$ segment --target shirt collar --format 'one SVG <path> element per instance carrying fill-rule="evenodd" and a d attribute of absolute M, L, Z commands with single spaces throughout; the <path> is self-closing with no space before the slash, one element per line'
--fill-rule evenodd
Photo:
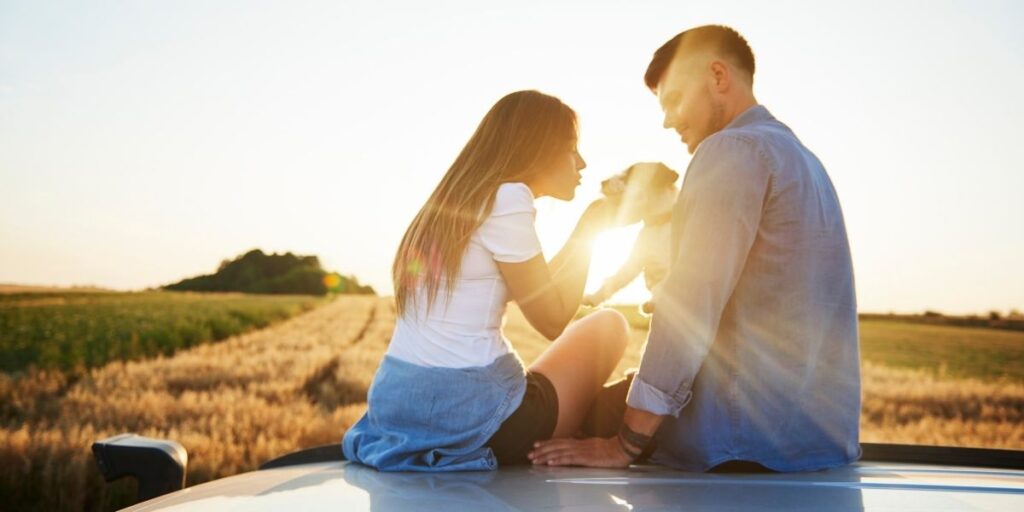
<path fill-rule="evenodd" d="M 760 104 L 755 104 L 734 118 L 724 129 L 742 127 L 756 122 L 763 121 L 773 120 L 774 118 L 764 106 Z"/>

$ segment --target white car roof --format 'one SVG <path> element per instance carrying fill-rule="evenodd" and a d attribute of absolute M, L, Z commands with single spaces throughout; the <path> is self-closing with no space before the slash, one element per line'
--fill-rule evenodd
<path fill-rule="evenodd" d="M 862 462 L 829 470 L 809 473 L 721 474 L 688 473 L 657 466 L 634 466 L 626 471 L 582 468 L 512 467 L 490 472 L 458 473 L 383 473 L 355 463 L 340 461 L 296 465 L 249 472 L 183 489 L 133 506 L 129 511 L 265 511 L 397 511 L 426 510 L 437 512 L 464 510 L 640 511 L 647 510 L 736 511 L 759 510 L 830 510 L 834 511 L 949 510 L 1024 510 L 1024 471 L 917 464 Z"/>

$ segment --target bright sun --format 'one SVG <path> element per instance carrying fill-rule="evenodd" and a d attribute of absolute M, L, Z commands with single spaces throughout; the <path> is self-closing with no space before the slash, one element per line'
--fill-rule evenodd
<path fill-rule="evenodd" d="M 593 255 L 587 283 L 585 290 L 589 294 L 598 290 L 605 279 L 613 275 L 627 260 L 631 252 L 638 234 L 642 228 L 641 224 L 634 225 L 608 230 L 598 237 L 593 247 Z M 572 211 L 567 204 L 556 201 L 538 201 L 537 231 L 546 255 L 549 259 L 562 248 L 580 213 Z M 608 300 L 605 304 L 641 304 L 650 299 L 650 292 L 645 288 L 643 277 L 638 277 Z"/>
<path fill-rule="evenodd" d="M 590 271 L 586 287 L 588 293 L 598 290 L 604 280 L 614 274 L 625 263 L 629 256 L 642 225 L 634 225 L 607 231 L 598 237 L 593 247 L 593 253 Z M 650 294 L 644 285 L 644 281 L 641 277 L 634 280 L 606 302 L 612 304 L 638 304 L 649 300 Z"/>

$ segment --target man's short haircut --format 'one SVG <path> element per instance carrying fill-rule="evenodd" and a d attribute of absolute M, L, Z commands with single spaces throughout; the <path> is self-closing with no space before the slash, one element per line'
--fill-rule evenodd
<path fill-rule="evenodd" d="M 755 60 L 751 49 L 744 37 L 730 27 L 719 25 L 705 25 L 681 32 L 665 43 L 656 51 L 646 71 L 644 79 L 647 86 L 650 90 L 654 91 L 684 39 L 689 44 L 694 44 L 701 48 L 711 48 L 720 56 L 730 61 L 748 74 L 752 84 L 755 67 Z"/>

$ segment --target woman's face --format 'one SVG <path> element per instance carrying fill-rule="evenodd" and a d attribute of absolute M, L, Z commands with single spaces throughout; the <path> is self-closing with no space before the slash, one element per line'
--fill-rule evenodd
<path fill-rule="evenodd" d="M 540 195 L 546 195 L 566 201 L 572 200 L 575 195 L 575 190 L 580 184 L 581 176 L 580 171 L 586 167 L 586 163 L 578 151 L 575 140 L 569 147 L 557 154 L 549 165 L 538 173 L 531 186 Z"/>

